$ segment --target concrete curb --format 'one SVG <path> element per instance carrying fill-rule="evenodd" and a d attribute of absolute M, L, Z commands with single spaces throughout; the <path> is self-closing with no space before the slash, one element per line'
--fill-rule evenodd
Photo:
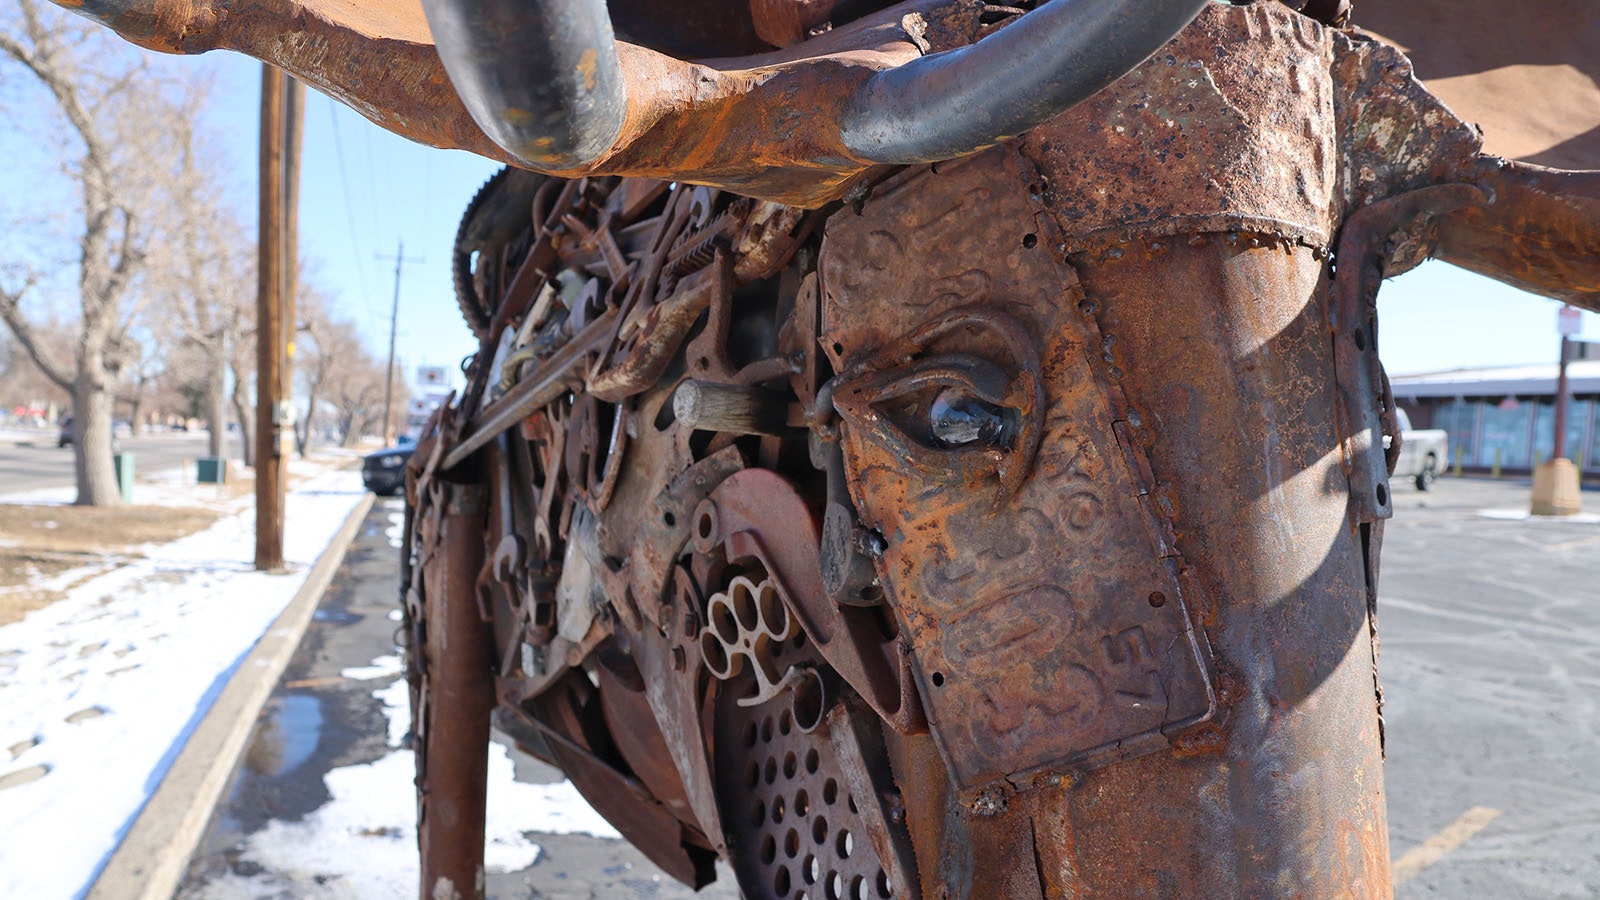
<path fill-rule="evenodd" d="M 190 859 L 203 838 L 213 810 L 226 787 L 259 716 L 300 641 L 332 577 L 375 499 L 368 492 L 353 510 L 309 572 L 303 585 L 233 674 L 85 896 L 89 900 L 169 900 L 182 882 Z"/>

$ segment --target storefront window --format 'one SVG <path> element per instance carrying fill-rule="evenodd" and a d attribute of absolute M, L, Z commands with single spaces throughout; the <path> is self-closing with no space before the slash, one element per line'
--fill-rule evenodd
<path fill-rule="evenodd" d="M 1565 454 L 1570 460 L 1576 458 L 1588 429 L 1588 422 L 1593 404 L 1587 399 L 1576 400 L 1569 398 L 1566 425 Z M 1538 403 L 1534 423 L 1534 445 L 1537 457 L 1541 461 L 1549 460 L 1553 453 L 1554 421 L 1554 401 Z"/>
<path fill-rule="evenodd" d="M 1531 463 L 1528 444 L 1530 423 L 1533 404 L 1509 398 L 1503 401 L 1487 403 L 1484 408 L 1482 437 L 1475 464 L 1482 466 L 1493 466 L 1498 450 L 1500 465 L 1507 467 L 1528 467 Z"/>
<path fill-rule="evenodd" d="M 1456 454 L 1460 452 L 1464 461 L 1472 461 L 1475 457 L 1475 448 L 1472 441 L 1475 421 L 1477 404 L 1460 399 L 1456 399 L 1440 405 L 1435 411 L 1433 418 L 1433 427 L 1445 430 L 1448 436 L 1450 459 L 1445 464 L 1453 464 Z"/>

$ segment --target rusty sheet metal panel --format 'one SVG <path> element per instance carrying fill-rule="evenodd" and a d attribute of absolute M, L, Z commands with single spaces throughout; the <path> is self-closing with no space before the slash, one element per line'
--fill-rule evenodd
<path fill-rule="evenodd" d="M 1055 211 L 1073 223 L 1066 236 L 1075 246 L 1131 233 L 1170 235 L 1236 229 L 1317 246 L 1330 246 L 1345 214 L 1377 198 L 1469 175 L 1480 145 L 1478 135 L 1417 83 L 1404 56 L 1392 46 L 1362 41 L 1297 14 L 1277 2 L 1240 7 L 1212 6 L 1164 49 L 1119 82 L 1019 142 L 1041 167 L 1041 186 Z"/>
<path fill-rule="evenodd" d="M 1095 772 L 1072 792 L 1040 805 L 1063 822 L 1066 841 L 1042 843 L 1061 867 L 1070 864 L 1083 881 L 1081 896 L 1389 896 L 1382 770 L 1363 556 L 1342 464 L 1333 340 L 1326 329 L 1326 266 L 1310 248 L 1250 247 L 1250 235 L 1223 233 L 1180 242 L 1148 257 L 1142 249 L 1117 259 L 1073 259 L 1103 332 L 1112 336 L 1130 405 L 1152 424 L 1151 466 L 1160 480 L 1171 484 L 1180 548 L 1216 602 L 1203 616 L 1217 660 L 1223 714 L 1173 754 L 1156 754 Z M 1140 833 L 1163 834 L 1159 847 L 1140 847 Z"/>
<path fill-rule="evenodd" d="M 1136 226 L 1152 233 L 1180 234 L 1242 226 L 1327 244 L 1337 226 L 1336 188 L 1341 160 L 1332 142 L 1336 87 L 1328 77 L 1335 32 L 1276 3 L 1257 3 L 1241 8 L 1212 5 L 1165 48 L 1119 82 L 1021 140 L 1031 153 L 1067 164 L 1041 167 L 1051 206 L 1072 223 L 1067 237 L 1078 242 L 1106 232 L 1121 234 Z"/>
<path fill-rule="evenodd" d="M 931 725 L 958 787 L 975 791 L 999 779 L 1090 768 L 1167 746 L 1167 734 L 1205 719 L 1214 708 L 1208 655 L 1185 610 L 1191 600 L 1149 480 L 1138 469 L 1143 449 L 1131 443 L 1141 423 L 1116 406 L 1098 358 L 1111 349 L 1093 344 L 1083 326 L 1075 274 L 1042 242 L 1024 179 L 1005 151 L 993 151 L 958 166 L 915 173 L 878 188 L 859 215 L 841 214 L 830 221 L 822 259 L 825 342 L 843 379 L 833 398 L 845 423 L 846 459 L 862 524 L 883 534 L 881 568 L 891 601 L 909 636 Z M 929 432 L 933 407 L 951 391 L 989 403 L 1015 417 L 1013 438 L 955 446 Z"/>

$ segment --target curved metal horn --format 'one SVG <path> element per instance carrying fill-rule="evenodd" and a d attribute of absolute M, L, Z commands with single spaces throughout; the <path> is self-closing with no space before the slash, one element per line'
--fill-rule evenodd
<path fill-rule="evenodd" d="M 623 78 L 610 19 L 603 0 L 424 0 L 424 10 L 446 71 L 472 117 L 495 143 L 524 162 L 542 169 L 578 169 L 597 161 L 611 149 L 622 131 L 626 102 Z"/>
<path fill-rule="evenodd" d="M 837 139 L 850 156 L 869 164 L 910 164 L 948 159 L 970 153 L 1045 122 L 1124 75 L 1189 23 L 1209 0 L 1055 0 L 972 46 L 917 59 L 870 76 L 842 110 Z M 549 170 L 579 170 L 605 157 L 622 131 L 627 108 L 625 83 L 648 84 L 646 79 L 627 79 L 622 71 L 604 0 L 423 0 L 443 63 L 472 117 L 499 146 L 531 166 Z"/>
<path fill-rule="evenodd" d="M 1135 68 L 1192 21 L 1210 0 L 1052 0 L 1007 27 L 971 46 L 923 57 L 874 75 L 853 98 L 840 123 L 842 144 L 854 154 L 873 163 L 908 164 L 931 162 L 962 156 L 1020 134 L 1052 118 L 1104 88 Z"/>
<path fill-rule="evenodd" d="M 1053 0 L 974 46 L 924 57 L 906 23 L 972 8 L 962 0 L 904 0 L 773 54 L 690 63 L 616 39 L 603 0 L 425 0 L 427 22 L 413 0 L 262 0 L 55 0 L 151 49 L 179 53 L 234 49 L 281 67 L 392 131 L 437 147 L 454 147 L 567 178 L 600 173 L 692 181 L 792 205 L 813 207 L 842 197 L 855 177 L 876 163 L 922 163 L 971 153 L 1053 117 L 1134 67 L 1191 19 L 1206 0 Z"/>

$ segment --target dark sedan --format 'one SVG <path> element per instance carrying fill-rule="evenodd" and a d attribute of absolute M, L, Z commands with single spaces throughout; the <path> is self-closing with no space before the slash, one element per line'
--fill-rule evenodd
<path fill-rule="evenodd" d="M 414 444 L 403 439 L 400 445 L 377 451 L 364 457 L 362 468 L 363 482 L 366 488 L 381 496 L 391 496 L 401 490 L 405 483 L 405 466 L 414 451 Z"/>

